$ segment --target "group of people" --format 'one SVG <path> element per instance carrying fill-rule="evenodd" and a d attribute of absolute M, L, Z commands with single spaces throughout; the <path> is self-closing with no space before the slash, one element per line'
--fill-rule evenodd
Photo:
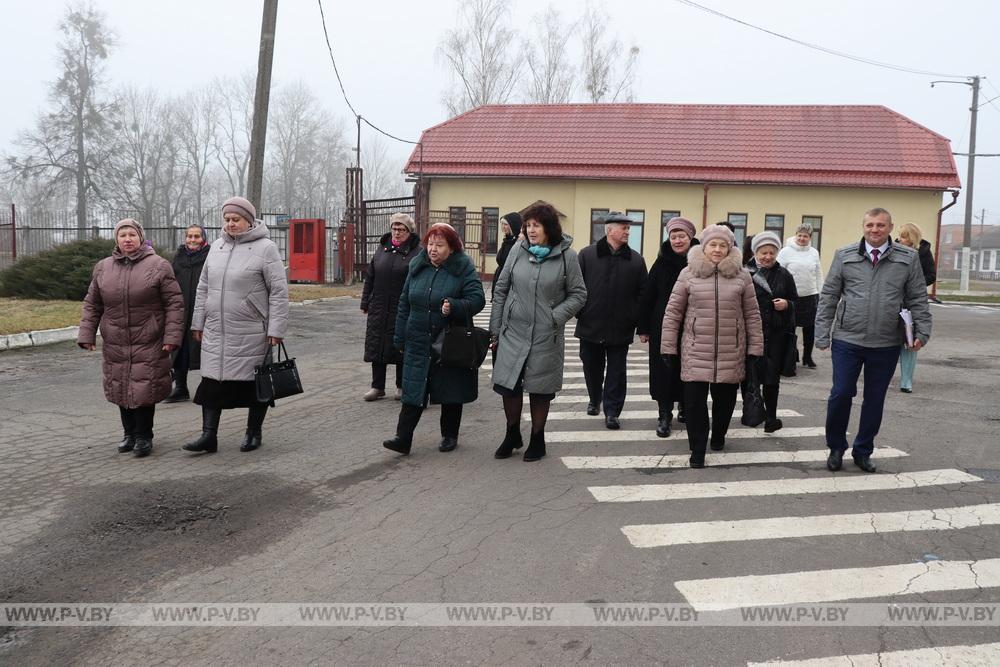
<path fill-rule="evenodd" d="M 832 461 L 846 449 L 844 434 L 860 368 L 866 367 L 866 399 L 854 455 L 860 469 L 874 471 L 869 447 L 880 422 L 885 391 L 900 353 L 913 356 L 930 335 L 930 319 L 920 258 L 912 248 L 921 247 L 918 228 L 905 224 L 898 243 L 890 242 L 891 216 L 881 208 L 865 213 L 863 249 L 878 240 L 884 269 L 856 276 L 844 267 L 845 249 L 839 250 L 826 282 L 806 224 L 787 242 L 768 230 L 749 239 L 745 264 L 732 229 L 721 222 L 697 233 L 693 222 L 679 216 L 670 220 L 657 258 L 648 273 L 643 257 L 628 245 L 631 219 L 614 211 L 605 219 L 605 236 L 576 254 L 553 206 L 538 203 L 522 213 L 509 213 L 499 221 L 505 234 L 498 253 L 489 328 L 493 352 L 492 388 L 501 398 L 507 428 L 494 457 L 506 459 L 525 444 L 520 428 L 524 393 L 529 394 L 530 438 L 522 459 L 531 462 L 545 457 L 545 429 L 550 403 L 562 388 L 566 322 L 577 317 L 575 329 L 587 390 L 587 415 L 603 415 L 605 428 L 618 430 L 627 392 L 627 354 L 636 334 L 649 349 L 649 395 L 658 404 L 657 436 L 670 437 L 675 404 L 679 421 L 686 424 L 691 467 L 703 468 L 707 449 L 723 450 L 739 391 L 760 388 L 765 409 L 764 432 L 775 433 L 783 427 L 777 408 L 781 375 L 794 375 L 798 357 L 796 329 L 803 329 L 802 366 L 816 368 L 812 348 L 828 349 L 832 334 L 834 386 L 828 404 L 827 439 Z M 485 305 L 484 290 L 455 230 L 443 223 L 432 225 L 418 246 L 409 216 L 399 215 L 369 266 L 362 308 L 368 315 L 365 360 L 372 363 L 373 383 L 364 400 L 384 397 L 385 364 L 397 363 L 397 396 L 402 402 L 395 435 L 382 443 L 387 449 L 408 455 L 420 414 L 430 402 L 442 405 L 440 452 L 456 449 L 463 405 L 478 398 L 476 370 L 445 367 L 436 363 L 432 341 L 450 324 L 469 326 Z M 914 315 L 915 344 L 902 344 L 899 311 L 906 308 Z M 891 341 L 892 354 L 853 356 L 846 346 L 875 347 Z M 864 311 L 855 303 L 860 293 L 880 306 L 881 314 Z M 881 336 L 856 335 L 868 320 L 881 322 Z M 844 310 L 862 319 L 843 322 Z M 892 365 L 867 368 L 892 356 Z M 831 308 L 840 314 L 834 324 Z"/>
<path fill-rule="evenodd" d="M 102 338 L 104 396 L 120 408 L 123 436 L 117 451 L 143 457 L 152 452 L 155 405 L 162 401 L 174 402 L 188 400 L 187 372 L 200 367 L 202 380 L 192 400 L 202 408 L 202 434 L 182 448 L 188 452 L 209 453 L 218 451 L 217 433 L 223 409 L 248 408 L 247 428 L 239 450 L 249 453 L 262 445 L 262 427 L 269 404 L 258 400 L 253 373 L 272 345 L 280 344 L 286 333 L 288 314 L 287 280 L 283 260 L 251 203 L 242 197 L 233 197 L 223 204 L 221 236 L 209 245 L 203 226 L 190 226 L 171 263 L 157 255 L 146 241 L 142 224 L 133 219 L 124 219 L 115 224 L 113 253 L 96 264 L 85 301 L 77 342 L 82 349 L 95 350 L 98 330 Z"/>
<path fill-rule="evenodd" d="M 838 249 L 825 282 L 807 225 L 785 242 L 768 230 L 749 239 L 746 264 L 731 228 L 719 223 L 697 232 L 692 222 L 680 216 L 670 220 L 657 258 L 648 272 L 643 257 L 628 245 L 631 219 L 613 212 L 605 220 L 605 236 L 576 253 L 554 207 L 541 203 L 501 219 L 505 237 L 497 257 L 490 322 L 493 391 L 500 395 L 507 428 L 493 456 L 503 460 L 524 446 L 521 427 L 524 393 L 529 396 L 530 438 L 522 460 L 536 462 L 546 455 L 545 430 L 550 404 L 562 387 L 566 324 L 573 318 L 587 390 L 587 415 L 603 415 L 606 428 L 617 430 L 627 395 L 627 355 L 635 335 L 649 348 L 649 395 L 658 404 L 657 436 L 670 437 L 675 404 L 679 421 L 686 423 L 691 468 L 703 468 L 707 449 L 722 451 L 741 385 L 744 393 L 760 388 L 765 408 L 764 432 L 781 430 L 777 407 L 781 375 L 794 375 L 797 327 L 803 328 L 803 366 L 815 369 L 811 348 L 832 349 L 833 377 L 826 422 L 829 469 L 839 470 L 847 447 L 846 430 L 858 377 L 864 368 L 866 391 L 852 457 L 863 471 L 875 471 L 870 459 L 886 393 L 897 362 L 902 358 L 902 391 L 911 391 L 916 352 L 928 341 L 931 325 L 925 286 L 933 282 L 933 259 L 915 224 L 903 225 L 898 242 L 891 241 L 892 215 L 879 207 L 864 214 L 862 242 Z M 202 408 L 202 434 L 182 448 L 195 454 L 216 452 L 222 410 L 246 407 L 248 416 L 241 452 L 259 449 L 269 403 L 258 399 L 253 372 L 286 335 L 288 315 L 287 279 L 281 256 L 250 201 L 235 196 L 224 203 L 221 237 L 209 244 L 203 227 L 190 226 L 171 263 L 154 253 L 139 222 L 128 218 L 115 225 L 115 250 L 94 267 L 77 341 L 81 348 L 95 350 L 98 329 L 103 337 L 104 396 L 119 407 L 124 436 L 117 450 L 143 457 L 152 451 L 155 404 L 188 400 L 187 370 L 200 367 L 202 380 L 192 400 Z M 486 303 L 483 284 L 454 227 L 434 223 L 420 240 L 410 215 L 395 214 L 368 267 L 360 308 L 367 316 L 364 360 L 372 364 L 372 382 L 365 401 L 385 398 L 388 365 L 395 366 L 395 398 L 401 402 L 395 435 L 382 443 L 389 450 L 409 455 L 420 416 L 429 403 L 441 404 L 439 451 L 456 449 L 464 404 L 478 399 L 478 369 L 438 364 L 433 343 L 449 325 L 470 327 Z M 912 343 L 905 344 L 900 310 L 912 316 Z"/>

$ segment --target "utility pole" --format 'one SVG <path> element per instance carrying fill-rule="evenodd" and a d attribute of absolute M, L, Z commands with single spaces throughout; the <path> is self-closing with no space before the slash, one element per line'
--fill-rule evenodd
<path fill-rule="evenodd" d="M 971 244 L 973 209 L 973 196 L 976 149 L 976 135 L 979 93 L 981 76 L 971 76 L 968 81 L 932 81 L 931 87 L 938 83 L 956 83 L 970 86 L 973 93 L 972 97 L 968 162 L 967 178 L 965 185 L 965 210 L 959 293 L 967 294 L 969 289 L 969 273 L 971 257 Z"/>
<path fill-rule="evenodd" d="M 260 211 L 260 208 L 268 113 L 277 11 L 277 0 L 264 0 L 262 24 L 251 136 L 247 199 Z"/>

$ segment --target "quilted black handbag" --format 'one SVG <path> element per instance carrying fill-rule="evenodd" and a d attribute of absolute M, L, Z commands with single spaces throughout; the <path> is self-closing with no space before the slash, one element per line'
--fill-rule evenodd
<path fill-rule="evenodd" d="M 263 403 L 272 403 L 278 399 L 302 393 L 303 389 L 294 358 L 289 358 L 283 342 L 279 344 L 278 360 L 274 361 L 272 352 L 274 346 L 269 346 L 262 364 L 254 369 L 257 400 Z M 282 361 L 282 354 L 286 357 Z"/>
<path fill-rule="evenodd" d="M 455 326 L 449 324 L 441 330 L 431 345 L 432 350 L 441 366 L 470 369 L 476 369 L 480 367 L 488 354 L 491 339 L 489 331 L 473 326 Z"/>

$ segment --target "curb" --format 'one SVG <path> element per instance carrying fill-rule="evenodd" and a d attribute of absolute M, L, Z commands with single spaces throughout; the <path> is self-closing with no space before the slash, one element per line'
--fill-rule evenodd
<path fill-rule="evenodd" d="M 52 329 L 5 335 L 0 335 L 0 350 L 16 349 L 57 343 L 76 339 L 79 329 L 78 325 L 64 328 Z"/>
<path fill-rule="evenodd" d="M 75 340 L 78 336 L 79 326 L 71 326 L 62 328 L 42 330 L 6 335 L 0 335 L 0 351 L 18 349 Z M 315 299 L 311 299 L 299 302 L 290 302 L 289 306 L 303 306 L 316 303 L 359 298 L 349 295 L 329 297 Z"/>

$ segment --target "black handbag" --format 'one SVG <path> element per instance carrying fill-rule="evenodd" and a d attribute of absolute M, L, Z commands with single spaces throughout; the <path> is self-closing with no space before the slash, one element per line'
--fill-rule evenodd
<path fill-rule="evenodd" d="M 792 332 L 786 332 L 784 338 L 785 347 L 783 353 L 780 374 L 785 377 L 794 377 L 797 375 L 796 368 L 798 360 L 797 339 L 796 333 Z"/>
<path fill-rule="evenodd" d="M 303 389 L 294 357 L 289 358 L 283 342 L 279 344 L 278 360 L 274 361 L 272 352 L 274 346 L 269 346 L 262 364 L 255 367 L 254 372 L 257 400 L 263 403 L 272 403 L 278 399 L 302 393 Z M 286 357 L 282 361 L 282 354 Z"/>
<path fill-rule="evenodd" d="M 441 366 L 475 370 L 480 367 L 488 354 L 491 338 L 489 331 L 473 326 L 456 326 L 448 324 L 442 329 L 432 343 L 431 348 Z"/>
<path fill-rule="evenodd" d="M 743 410 L 740 422 L 743 426 L 756 427 L 766 420 L 766 411 L 762 395 L 758 364 L 751 362 L 748 358 L 747 367 L 746 390 L 743 396 Z"/>

